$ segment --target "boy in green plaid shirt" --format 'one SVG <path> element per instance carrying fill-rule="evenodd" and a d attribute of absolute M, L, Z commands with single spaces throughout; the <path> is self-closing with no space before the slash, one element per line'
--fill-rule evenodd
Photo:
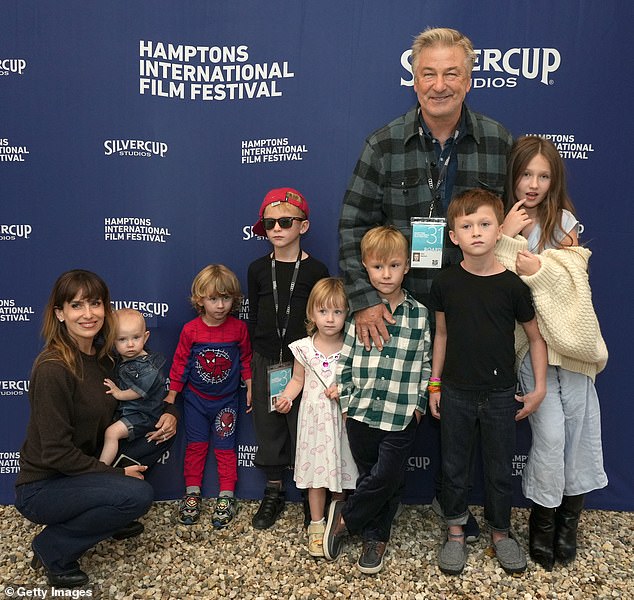
<path fill-rule="evenodd" d="M 409 268 L 408 242 L 404 235 L 393 226 L 381 226 L 367 231 L 361 242 L 361 258 L 371 283 L 396 322 L 388 326 L 389 338 L 380 350 L 374 345 L 368 350 L 357 339 L 353 320 L 349 317 L 337 372 L 337 386 L 332 386 L 327 392 L 332 399 L 339 399 L 342 412 L 346 418 L 346 428 L 351 450 L 359 472 L 355 493 L 345 501 L 331 502 L 324 538 L 324 552 L 327 559 L 334 560 L 340 553 L 344 537 L 349 533 L 361 534 L 364 548 L 356 565 L 362 573 L 375 574 L 381 570 L 392 523 L 400 501 L 405 468 L 415 437 L 417 426 L 425 410 L 424 394 L 430 373 L 430 332 L 427 309 L 400 286 Z"/>

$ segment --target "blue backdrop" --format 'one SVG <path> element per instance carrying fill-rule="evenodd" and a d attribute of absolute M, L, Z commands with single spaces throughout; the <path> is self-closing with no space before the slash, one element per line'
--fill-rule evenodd
<path fill-rule="evenodd" d="M 311 228 L 304 246 L 337 273 L 337 222 L 342 196 L 365 137 L 415 103 L 408 57 L 412 38 L 427 26 L 451 26 L 467 33 L 480 53 L 467 103 L 505 124 L 515 136 L 528 133 L 550 136 L 566 159 L 571 193 L 584 229 L 580 240 L 592 249 L 591 279 L 596 307 L 610 353 L 608 367 L 596 380 L 602 404 L 604 452 L 610 486 L 589 496 L 589 507 L 634 510 L 629 426 L 634 417 L 626 345 L 631 338 L 632 249 L 624 234 L 631 229 L 632 204 L 628 197 L 627 134 L 632 135 L 631 1 L 516 2 L 451 0 L 317 2 L 237 0 L 229 2 L 147 0 L 47 3 L 25 0 L 0 4 L 0 405 L 0 503 L 12 503 L 19 450 L 28 417 L 28 378 L 32 362 L 40 348 L 41 312 L 55 278 L 64 270 L 83 267 L 98 272 L 109 282 L 115 306 L 135 306 L 144 312 L 151 330 L 150 346 L 171 358 L 182 324 L 193 316 L 187 300 L 192 277 L 206 264 L 220 261 L 234 270 L 245 286 L 248 262 L 267 252 L 267 243 L 250 232 L 263 196 L 271 187 L 292 186 L 304 192 L 311 206 Z M 437 459 L 437 427 L 426 417 L 408 466 L 407 501 L 430 502 Z M 240 497 L 253 498 L 261 494 L 262 478 L 252 465 L 255 443 L 250 417 L 243 415 L 239 423 Z M 175 498 L 182 494 L 182 437 L 150 476 L 159 498 Z M 517 504 L 523 504 L 519 480 L 531 439 L 528 423 L 522 422 L 514 466 Z M 206 494 L 216 491 L 215 464 L 207 468 Z"/>

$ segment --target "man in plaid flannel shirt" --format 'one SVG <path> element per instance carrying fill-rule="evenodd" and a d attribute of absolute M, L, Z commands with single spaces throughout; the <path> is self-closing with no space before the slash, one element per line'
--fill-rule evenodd
<path fill-rule="evenodd" d="M 337 385 L 326 390 L 329 397 L 339 397 L 342 412 L 346 417 L 346 429 L 353 457 L 359 472 L 355 493 L 344 502 L 336 501 L 331 503 L 324 539 L 324 552 L 327 559 L 334 560 L 340 552 L 343 538 L 348 532 L 361 534 L 363 541 L 363 549 L 357 565 L 361 572 L 371 574 L 380 571 L 393 520 L 399 505 L 404 481 L 405 465 L 415 439 L 417 426 L 425 410 L 424 395 L 431 369 L 430 361 L 431 341 L 427 309 L 400 287 L 409 268 L 408 243 L 404 235 L 393 226 L 381 226 L 368 231 L 361 241 L 361 255 L 371 283 L 395 322 L 389 326 L 390 337 L 381 350 L 375 346 L 368 350 L 357 340 L 353 321 L 348 321 L 337 369 Z"/>
<path fill-rule="evenodd" d="M 412 109 L 369 136 L 354 170 L 345 195 L 339 223 L 340 247 L 340 268 L 343 275 L 359 338 L 368 349 L 373 342 L 380 348 L 387 337 L 386 322 L 391 323 L 392 317 L 369 282 L 360 258 L 359 243 L 365 232 L 376 225 L 393 224 L 410 239 L 412 217 L 444 217 L 451 198 L 461 191 L 476 187 L 488 189 L 499 195 L 503 194 L 507 157 L 512 141 L 510 133 L 496 121 L 470 110 L 463 101 L 471 86 L 471 73 L 476 57 L 471 41 L 454 29 L 437 28 L 426 30 L 417 37 L 412 47 L 412 68 L 418 103 Z M 416 299 L 426 305 L 436 269 L 414 268 L 405 279 L 405 286 Z M 461 251 L 452 244 L 446 231 L 442 266 L 461 262 Z"/>
<path fill-rule="evenodd" d="M 471 41 L 457 30 L 444 28 L 428 28 L 417 36 L 412 46 L 412 70 L 418 102 L 411 110 L 376 131 L 367 138 L 344 197 L 339 226 L 340 245 L 339 262 L 354 319 L 357 337 L 369 349 L 374 343 L 380 350 L 388 339 L 387 324 L 394 323 L 393 318 L 370 283 L 361 262 L 359 243 L 366 231 L 379 224 L 392 224 L 411 239 L 411 217 L 444 217 L 451 198 L 464 190 L 479 187 L 503 196 L 507 158 L 512 142 L 512 136 L 501 124 L 468 108 L 464 101 L 471 86 L 471 74 L 476 57 Z M 413 268 L 403 283 L 415 299 L 427 305 L 432 281 L 438 269 Z M 451 243 L 445 229 L 442 266 L 459 263 L 462 258 L 460 249 Z M 480 533 L 478 524 L 471 514 L 465 529 L 468 543 L 476 541 Z M 443 511 L 435 498 L 432 508 L 441 515 Z M 440 488 L 440 471 L 436 477 L 436 487 Z"/>

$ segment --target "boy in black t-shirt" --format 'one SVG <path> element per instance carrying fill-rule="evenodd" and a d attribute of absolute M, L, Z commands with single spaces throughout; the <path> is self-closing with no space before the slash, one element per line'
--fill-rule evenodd
<path fill-rule="evenodd" d="M 463 250 L 463 261 L 440 272 L 432 284 L 430 306 L 436 316 L 436 330 L 433 347 L 429 402 L 431 414 L 441 421 L 442 489 L 440 501 L 448 528 L 448 535 L 439 557 L 440 570 L 449 574 L 459 574 L 464 568 L 467 553 L 463 529 L 468 517 L 467 497 L 471 462 L 479 432 L 481 441 L 485 483 L 485 518 L 489 525 L 498 561 L 508 574 L 525 571 L 526 559 L 523 550 L 509 534 L 512 496 L 512 461 L 515 450 L 515 422 L 534 412 L 544 398 L 546 387 L 547 350 L 537 326 L 529 289 L 519 277 L 504 268 L 495 258 L 494 250 L 501 233 L 504 211 L 502 201 L 492 193 L 481 189 L 472 189 L 457 195 L 449 206 L 447 214 L 450 239 Z M 535 389 L 522 397 L 515 395 L 516 379 L 514 369 L 514 332 L 516 321 L 520 322 L 528 337 L 536 384 Z M 520 411 L 517 402 L 524 403 Z"/>
<path fill-rule="evenodd" d="M 258 448 L 255 459 L 256 466 L 264 471 L 267 481 L 263 499 L 251 522 L 255 529 L 267 529 L 273 525 L 284 507 L 283 477 L 285 471 L 294 465 L 297 425 L 298 401 L 286 415 L 270 410 L 268 367 L 287 361 L 292 361 L 292 355 L 287 344 L 306 336 L 305 322 L 306 306 L 311 289 L 317 281 L 329 275 L 327 266 L 300 249 L 300 237 L 309 230 L 309 210 L 307 202 L 301 193 L 291 188 L 279 188 L 268 191 L 260 208 L 258 221 L 253 227 L 253 232 L 260 236 L 266 236 L 273 247 L 273 251 L 251 263 L 248 270 L 249 330 L 253 350 L 252 371 L 252 399 L 254 426 Z"/>

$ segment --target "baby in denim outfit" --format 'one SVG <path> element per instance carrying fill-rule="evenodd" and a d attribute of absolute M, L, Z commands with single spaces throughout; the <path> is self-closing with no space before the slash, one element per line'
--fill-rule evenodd
<path fill-rule="evenodd" d="M 103 383 L 109 388 L 107 393 L 113 395 L 120 403 L 116 415 L 117 420 L 106 429 L 104 444 L 100 459 L 104 463 L 111 464 L 118 453 L 119 440 L 127 438 L 131 441 L 155 430 L 155 426 L 163 412 L 163 401 L 167 394 L 168 381 L 164 368 L 166 361 L 161 354 L 148 351 L 144 347 L 149 336 L 143 316 L 139 311 L 131 309 L 120 309 L 114 313 L 116 325 L 115 347 L 119 355 L 116 367 L 116 377 L 118 385 L 107 377 Z"/>

